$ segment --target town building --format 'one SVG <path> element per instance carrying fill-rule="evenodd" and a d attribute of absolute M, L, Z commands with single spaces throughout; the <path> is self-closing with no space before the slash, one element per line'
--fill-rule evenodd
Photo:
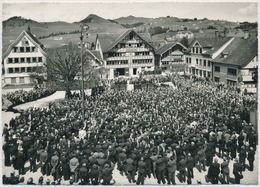
<path fill-rule="evenodd" d="M 109 73 L 107 76 L 108 79 L 112 79 L 119 76 L 124 76 L 129 77 L 138 76 L 140 72 L 154 70 L 155 64 L 155 48 L 151 42 L 147 34 L 142 34 L 138 33 L 133 30 L 127 30 L 120 34 L 97 34 L 95 45 L 95 51 L 99 51 L 101 59 L 103 60 L 105 68 L 109 69 Z"/>
<path fill-rule="evenodd" d="M 221 82 L 233 86 L 237 86 L 243 89 L 247 89 L 247 93 L 256 93 L 257 90 L 257 86 L 252 77 L 252 73 L 258 70 L 258 41 L 256 37 L 251 37 L 247 36 L 246 38 L 235 38 L 217 57 L 212 60 L 212 73 L 213 71 L 212 77 L 215 82 Z"/>
<path fill-rule="evenodd" d="M 167 42 L 167 43 L 159 48 L 155 51 L 155 62 L 156 66 L 161 67 L 163 71 L 178 72 L 184 72 L 185 68 L 184 54 L 183 52 L 188 49 L 180 43 L 178 42 Z"/>
<path fill-rule="evenodd" d="M 30 78 L 30 74 L 37 71 L 37 67 L 42 67 L 46 61 L 46 53 L 43 46 L 30 31 L 29 25 L 27 31 L 23 30 L 16 40 L 11 43 L 7 50 L 2 57 L 2 61 L 4 69 L 4 85 L 10 85 L 29 84 L 34 82 Z"/>
<path fill-rule="evenodd" d="M 178 31 L 175 37 L 177 39 L 181 39 L 185 37 L 188 39 L 190 39 L 194 38 L 194 34 L 190 31 Z"/>
<path fill-rule="evenodd" d="M 189 48 L 188 50 L 184 52 L 185 56 L 186 68 L 185 73 L 193 75 L 193 76 L 202 77 L 212 78 L 212 65 L 211 61 L 219 55 L 234 39 L 235 38 L 225 37 L 226 38 L 218 37 L 212 37 L 210 38 L 194 38 L 190 44 Z"/>

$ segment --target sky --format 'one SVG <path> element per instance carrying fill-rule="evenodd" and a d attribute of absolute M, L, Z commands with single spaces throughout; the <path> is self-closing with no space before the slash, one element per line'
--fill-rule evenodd
<path fill-rule="evenodd" d="M 79 21 L 85 18 L 90 14 L 95 14 L 106 19 L 114 19 L 131 15 L 138 17 L 145 17 L 152 18 L 170 16 L 182 18 L 199 18 L 197 19 L 205 18 L 218 20 L 225 20 L 237 22 L 247 21 L 256 22 L 258 17 L 258 6 L 257 1 L 251 2 L 247 1 L 241 2 L 193 2 L 174 2 L 170 1 L 166 2 L 160 1 L 153 2 L 149 1 L 143 2 L 126 1 L 116 2 L 107 1 L 99 2 L 88 2 L 84 1 L 78 2 L 72 1 L 63 2 L 51 1 L 39 2 L 19 1 L 19 3 L 14 3 L 10 0 L 2 3 L 2 20 L 6 20 L 11 17 L 15 16 L 19 16 L 41 22 L 60 21 L 72 22 Z"/>

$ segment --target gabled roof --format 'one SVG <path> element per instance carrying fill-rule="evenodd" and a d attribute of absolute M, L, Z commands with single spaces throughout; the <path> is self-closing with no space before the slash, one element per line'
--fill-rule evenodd
<path fill-rule="evenodd" d="M 221 47 L 231 39 L 231 37 L 219 38 L 221 37 L 212 37 L 208 38 L 194 38 L 190 45 L 191 46 L 192 46 L 197 42 L 204 48 L 202 49 L 207 51 L 202 54 L 203 55 L 210 55 L 214 53 Z"/>
<path fill-rule="evenodd" d="M 254 37 L 250 37 L 246 39 L 240 38 L 236 38 L 222 51 L 224 52 L 228 52 L 228 55 L 225 57 L 221 54 L 216 57 L 216 58 L 212 60 L 212 62 L 219 63 L 235 65 L 240 66 L 246 66 L 258 53 L 258 42 L 257 38 Z"/>
<path fill-rule="evenodd" d="M 46 55 L 46 52 L 43 50 L 44 48 L 43 44 L 40 43 L 37 38 L 32 35 L 34 34 L 31 34 L 31 33 L 24 30 L 21 33 L 14 42 L 10 44 L 6 52 L 3 54 L 2 59 L 6 58 L 9 54 L 14 46 L 18 44 L 24 36 L 27 36 L 30 41 L 39 48 L 44 55 Z"/>
<path fill-rule="evenodd" d="M 188 49 L 180 43 L 178 42 L 168 42 L 168 43 L 162 46 L 156 50 L 155 54 L 161 55 L 162 54 L 171 48 L 176 45 L 180 45 L 181 46 L 185 49 Z"/>
<path fill-rule="evenodd" d="M 103 52 L 106 51 L 107 51 L 107 50 L 116 39 L 116 37 L 117 39 L 119 35 L 117 34 L 104 33 L 100 34 L 97 34 L 97 39 L 95 40 L 99 40 L 100 44 L 100 46 Z"/>
<path fill-rule="evenodd" d="M 146 42 L 154 49 L 155 47 L 148 41 L 148 37 L 144 34 L 140 34 L 131 29 L 129 29 L 120 34 L 99 34 L 97 35 L 97 39 L 99 40 L 101 47 L 102 51 L 105 52 L 109 51 L 110 50 L 116 45 L 123 39 L 132 32 L 133 32 Z"/>
<path fill-rule="evenodd" d="M 101 66 L 103 63 L 102 59 L 101 61 L 101 56 L 99 51 L 93 50 L 86 50 L 86 52 L 88 52 L 96 61 L 97 59 Z"/>

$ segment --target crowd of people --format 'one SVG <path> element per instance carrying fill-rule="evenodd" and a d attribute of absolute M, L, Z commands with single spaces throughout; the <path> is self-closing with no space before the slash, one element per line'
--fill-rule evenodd
<path fill-rule="evenodd" d="M 213 84 L 204 80 L 198 80 L 177 76 L 168 78 L 178 89 L 173 89 L 165 87 L 149 90 L 119 91 L 109 90 L 94 96 L 86 96 L 85 105 L 85 121 L 83 122 L 81 98 L 74 95 L 73 99 L 50 103 L 48 108 L 31 108 L 25 111 L 5 125 L 3 132 L 4 140 L 4 165 L 13 167 L 21 175 L 25 175 L 25 163 L 29 161 L 29 168 L 30 172 L 36 172 L 39 166 L 43 178 L 45 176 L 53 176 L 53 184 L 58 184 L 62 181 L 70 181 L 70 184 L 113 184 L 113 172 L 115 168 L 132 183 L 139 185 L 144 184 L 146 178 L 156 178 L 158 184 L 192 183 L 195 167 L 201 172 L 208 170 L 208 179 L 214 184 L 218 184 L 220 173 L 225 183 L 229 183 L 232 175 L 236 178 L 234 183 L 239 184 L 245 170 L 253 171 L 255 155 L 257 144 L 257 131 L 249 121 L 249 111 L 256 102 L 253 97 L 241 94 L 237 90 Z M 236 161 L 233 167 L 233 172 L 229 170 L 231 158 Z M 4 176 L 5 183 L 9 183 L 10 178 Z M 216 157 L 223 158 L 223 163 L 219 163 Z M 31 177 L 27 184 L 36 183 Z M 179 181 L 175 180 L 177 172 Z"/>
<path fill-rule="evenodd" d="M 42 88 L 36 87 L 29 91 L 21 90 L 16 91 L 14 92 L 10 92 L 6 94 L 4 94 L 1 96 L 7 99 L 11 102 L 12 102 L 12 107 L 14 106 L 28 102 L 34 101 L 40 99 L 44 97 L 46 97 L 56 92 L 54 91 L 56 90 Z"/>

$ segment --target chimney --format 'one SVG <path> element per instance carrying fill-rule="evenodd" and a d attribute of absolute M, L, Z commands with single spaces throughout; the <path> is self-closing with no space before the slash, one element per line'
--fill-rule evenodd
<path fill-rule="evenodd" d="M 27 32 L 30 33 L 30 26 L 28 24 Z"/>
<path fill-rule="evenodd" d="M 248 30 L 244 30 L 244 39 L 247 39 L 249 36 Z"/>

